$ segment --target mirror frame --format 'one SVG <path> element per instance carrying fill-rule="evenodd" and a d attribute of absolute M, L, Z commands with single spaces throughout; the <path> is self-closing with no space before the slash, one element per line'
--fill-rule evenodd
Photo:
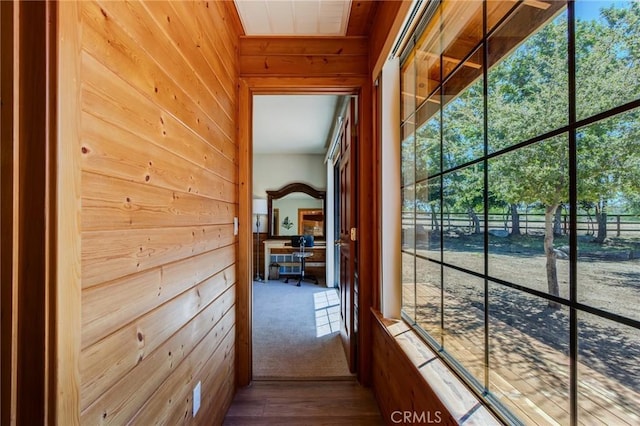
<path fill-rule="evenodd" d="M 278 190 L 267 190 L 268 229 L 268 239 L 290 239 L 291 235 L 281 236 L 273 236 L 273 211 L 272 207 L 273 201 L 284 197 L 292 193 L 301 192 L 306 194 L 314 198 L 322 200 L 322 209 L 324 217 L 323 224 L 323 237 L 316 237 L 316 239 L 321 241 L 326 240 L 326 191 L 318 190 L 304 183 L 298 182 L 294 182 L 284 186 Z"/>

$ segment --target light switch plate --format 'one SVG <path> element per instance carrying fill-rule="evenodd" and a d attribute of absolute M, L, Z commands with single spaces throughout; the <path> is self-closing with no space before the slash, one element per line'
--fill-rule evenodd
<path fill-rule="evenodd" d="M 238 222 L 238 218 L 236 217 L 235 216 L 233 220 L 234 228 L 234 235 L 238 235 L 238 226 L 239 228 Z"/>
<path fill-rule="evenodd" d="M 201 382 L 199 381 L 193 390 L 193 417 L 195 417 L 198 411 L 199 411 L 201 399 Z"/>

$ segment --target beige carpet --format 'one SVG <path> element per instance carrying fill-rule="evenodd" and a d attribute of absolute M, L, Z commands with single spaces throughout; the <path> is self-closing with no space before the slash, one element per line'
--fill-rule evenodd
<path fill-rule="evenodd" d="M 305 380 L 354 378 L 349 372 L 339 333 L 339 300 L 336 290 L 306 282 L 297 288 L 292 280 L 288 284 L 278 281 L 253 282 L 253 379 L 296 379 Z"/>

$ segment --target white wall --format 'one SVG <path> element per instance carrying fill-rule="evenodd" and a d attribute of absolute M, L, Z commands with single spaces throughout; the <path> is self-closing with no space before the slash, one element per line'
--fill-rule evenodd
<path fill-rule="evenodd" d="M 402 277 L 401 272 L 401 247 L 400 228 L 401 220 L 400 207 L 401 203 L 400 190 L 400 142 L 401 138 L 399 121 L 400 113 L 400 82 L 399 59 L 395 58 L 385 63 L 382 72 L 382 110 L 381 114 L 382 164 L 382 214 L 381 257 L 383 261 L 381 267 L 382 291 L 381 295 L 382 315 L 389 318 L 400 318 L 401 306 Z"/>
<path fill-rule="evenodd" d="M 335 190 L 336 183 L 334 177 L 334 166 L 333 159 L 329 159 L 326 163 L 327 182 L 326 213 L 325 217 L 326 219 L 326 265 L 325 269 L 326 273 L 326 283 L 327 287 L 333 287 L 338 284 L 335 281 L 335 270 L 334 266 L 335 260 L 334 231 L 336 218 L 334 214 L 335 204 Z"/>
<path fill-rule="evenodd" d="M 305 183 L 319 190 L 326 190 L 327 181 L 326 170 L 326 166 L 324 163 L 324 154 L 307 154 L 303 155 L 297 154 L 255 154 L 253 158 L 253 198 L 266 198 L 266 190 L 277 190 L 287 184 L 294 182 L 300 182 Z"/>

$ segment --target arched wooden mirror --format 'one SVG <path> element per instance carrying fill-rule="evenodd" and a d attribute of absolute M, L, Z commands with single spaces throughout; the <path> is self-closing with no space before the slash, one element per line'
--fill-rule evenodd
<path fill-rule="evenodd" d="M 272 239 L 287 239 L 294 235 L 311 234 L 318 240 L 324 240 L 326 227 L 325 214 L 325 204 L 326 191 L 318 190 L 304 183 L 291 183 L 279 189 L 267 191 L 268 209 L 268 237 Z"/>

